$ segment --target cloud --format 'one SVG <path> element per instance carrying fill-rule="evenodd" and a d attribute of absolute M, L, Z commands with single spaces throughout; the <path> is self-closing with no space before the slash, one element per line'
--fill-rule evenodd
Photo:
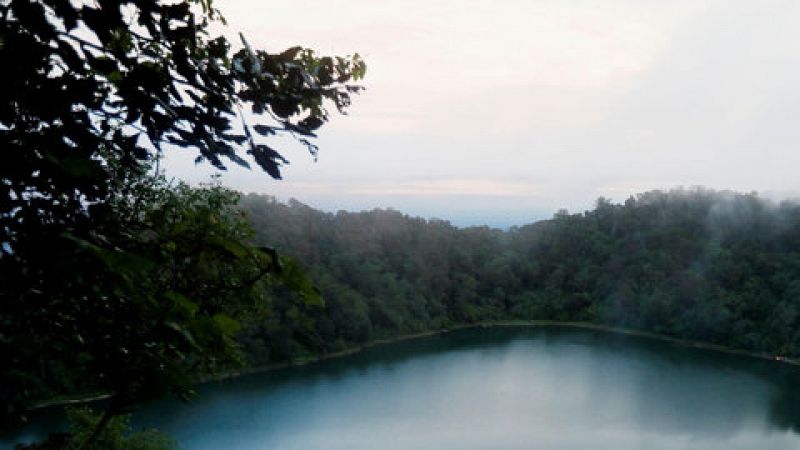
<path fill-rule="evenodd" d="M 798 192 L 800 92 L 800 27 L 800 2 L 785 0 L 763 3 L 740 0 L 689 0 L 666 2 L 651 0 L 509 0 L 498 2 L 471 0 L 301 1 L 283 5 L 230 0 L 220 4 L 234 31 L 243 30 L 254 45 L 275 51 L 300 43 L 327 53 L 345 54 L 358 50 L 368 63 L 367 91 L 355 99 L 349 117 L 336 117 L 320 131 L 320 161 L 314 165 L 300 146 L 285 141 L 276 146 L 293 162 L 285 171 L 285 181 L 276 184 L 257 172 L 232 170 L 224 179 L 235 188 L 295 197 L 333 210 L 342 207 L 401 206 L 409 212 L 445 216 L 471 208 L 491 219 L 493 206 L 505 214 L 517 207 L 521 218 L 531 210 L 584 209 L 600 194 L 619 200 L 642 190 L 700 185 L 721 189 Z M 169 161 L 171 172 L 189 178 L 208 173 L 177 157 Z M 472 206 L 464 199 L 481 198 Z"/>

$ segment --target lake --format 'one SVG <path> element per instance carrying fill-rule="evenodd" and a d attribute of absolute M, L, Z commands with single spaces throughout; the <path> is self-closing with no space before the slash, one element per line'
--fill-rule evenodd
<path fill-rule="evenodd" d="M 200 387 L 200 397 L 189 404 L 169 400 L 147 405 L 134 416 L 135 427 L 157 427 L 175 436 L 185 450 L 236 449 L 325 450 L 431 450 L 546 449 L 550 450 L 799 449 L 800 441 L 800 369 L 785 364 L 679 346 L 664 342 L 595 331 L 558 328 L 494 328 L 465 330 L 433 337 L 377 346 L 356 354 L 305 366 L 256 374 Z M 17 436 L 36 434 L 36 426 Z"/>

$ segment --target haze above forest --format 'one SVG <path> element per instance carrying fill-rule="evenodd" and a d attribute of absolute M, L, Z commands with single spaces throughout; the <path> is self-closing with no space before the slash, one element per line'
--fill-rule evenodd
<path fill-rule="evenodd" d="M 323 307 L 293 310 L 293 303 L 275 298 L 276 314 L 269 320 L 245 331 L 241 342 L 256 364 L 292 357 L 293 353 L 341 350 L 352 343 L 475 322 L 498 320 L 539 320 L 578 321 L 644 330 L 674 337 L 709 342 L 770 355 L 796 356 L 800 350 L 800 303 L 800 204 L 785 202 L 779 205 L 751 195 L 697 189 L 643 192 L 618 205 L 599 198 L 594 209 L 581 214 L 558 213 L 551 219 L 504 231 L 481 227 L 458 229 L 443 221 L 428 221 L 385 210 L 355 213 L 326 214 L 295 201 L 284 205 L 267 196 L 248 195 L 240 202 L 256 232 L 256 242 L 270 244 L 301 262 L 326 299 Z"/>
<path fill-rule="evenodd" d="M 598 1 L 446 1 L 372 2 L 356 0 L 258 5 L 242 0 L 230 0 L 219 4 L 231 25 L 230 36 L 241 30 L 257 48 L 279 49 L 300 43 L 335 55 L 359 51 L 370 64 L 365 93 L 358 98 L 349 118 L 335 121 L 319 133 L 322 152 L 316 165 L 299 144 L 285 155 L 291 160 L 282 182 L 275 183 L 256 172 L 232 169 L 223 182 L 240 191 L 273 194 L 286 201 L 290 197 L 327 211 L 394 207 L 409 214 L 447 219 L 458 225 L 518 225 L 550 216 L 560 208 L 583 212 L 601 195 L 620 202 L 636 192 L 699 185 L 759 194 L 774 199 L 798 196 L 795 169 L 800 163 L 795 146 L 800 139 L 797 74 L 800 67 L 800 3 L 789 1 L 762 3 L 711 0 L 666 2 L 632 0 L 610 3 Z M 191 154 L 182 158 L 169 151 L 169 173 L 193 181 L 205 181 L 211 169 L 193 166 Z"/>

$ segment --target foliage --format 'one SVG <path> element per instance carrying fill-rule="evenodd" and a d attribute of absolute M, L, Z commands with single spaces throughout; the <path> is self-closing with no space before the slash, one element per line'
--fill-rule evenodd
<path fill-rule="evenodd" d="M 4 362 L 0 375 L 0 418 L 17 418 L 36 400 L 63 393 L 98 389 L 113 393 L 110 409 L 116 413 L 143 399 L 170 391 L 186 397 L 196 375 L 237 362 L 240 354 L 233 336 L 239 331 L 239 316 L 269 312 L 262 284 L 280 281 L 311 303 L 320 304 L 319 297 L 301 273 L 268 248 L 249 246 L 247 226 L 232 208 L 236 195 L 215 185 L 197 190 L 181 185 L 172 187 L 150 174 L 164 149 L 181 146 L 198 151 L 198 159 L 223 170 L 229 161 L 246 167 L 253 161 L 273 178 L 280 178 L 280 166 L 288 161 L 268 144 L 273 136 L 284 133 L 294 136 L 315 155 L 314 131 L 328 120 L 327 102 L 343 113 L 359 86 L 348 84 L 362 78 L 366 68 L 360 57 L 318 57 L 312 50 L 295 47 L 276 54 L 252 49 L 243 38 L 238 51 L 223 37 L 211 37 L 210 25 L 223 20 L 209 0 L 158 1 L 152 0 L 73 2 L 62 0 L 13 0 L 0 4 L 0 59 L 8 62 L 0 88 L 0 267 L 0 357 Z"/>
<path fill-rule="evenodd" d="M 242 361 L 235 337 L 240 328 L 239 318 L 266 318 L 270 313 L 269 284 L 278 283 L 301 297 L 295 303 L 320 304 L 319 294 L 291 261 L 268 248 L 250 246 L 251 229 L 239 211 L 234 209 L 239 195 L 215 184 L 195 189 L 183 184 L 172 187 L 159 177 L 140 187 L 145 197 L 133 197 L 113 202 L 116 220 L 100 230 L 116 246 L 112 251 L 65 232 L 52 240 L 47 295 L 38 308 L 18 311 L 6 325 L 7 336 L 14 338 L 3 351 L 12 358 L 3 388 L 7 397 L 27 401 L 84 389 L 112 392 L 111 409 L 118 412 L 145 399 L 171 392 L 187 398 L 198 374 L 214 373 Z"/>
<path fill-rule="evenodd" d="M 245 327 L 240 338 L 251 360 L 261 363 L 296 357 L 286 351 L 325 353 L 370 340 L 469 323 L 494 320 L 546 320 L 583 321 L 634 328 L 686 339 L 701 340 L 772 355 L 800 356 L 800 205 L 793 203 L 774 204 L 752 195 L 698 189 L 646 192 L 617 205 L 600 198 L 595 209 L 581 214 L 558 213 L 551 219 L 504 231 L 481 227 L 459 229 L 446 222 L 409 217 L 392 210 L 326 214 L 294 201 L 282 204 L 269 197 L 250 195 L 240 201 L 257 231 L 257 241 L 273 243 L 279 250 L 304 262 L 311 277 L 318 283 L 326 299 L 324 308 L 307 312 L 311 325 L 299 329 L 289 318 L 273 325 L 268 333 L 263 327 Z M 280 300 L 276 300 L 276 317 L 281 317 Z"/>
<path fill-rule="evenodd" d="M 119 415 L 109 419 L 108 423 L 87 449 L 95 450 L 172 450 L 178 448 L 176 442 L 168 436 L 155 430 L 147 430 L 132 432 L 130 425 L 130 417 L 126 415 Z M 53 434 L 44 442 L 27 446 L 18 446 L 18 450 L 54 450 L 59 449 L 77 450 L 97 428 L 98 423 L 102 420 L 102 416 L 87 408 L 67 409 L 67 417 L 70 424 L 70 432 Z"/>

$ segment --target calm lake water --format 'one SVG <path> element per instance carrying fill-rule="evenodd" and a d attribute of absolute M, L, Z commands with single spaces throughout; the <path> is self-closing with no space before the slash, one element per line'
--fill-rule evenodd
<path fill-rule="evenodd" d="M 521 449 L 574 450 L 744 449 L 749 450 L 800 449 L 800 370 L 787 365 L 677 346 L 668 343 L 583 330 L 506 328 L 454 332 L 446 335 L 376 347 L 359 354 L 307 366 L 253 375 L 201 387 L 201 396 L 188 405 L 169 400 L 148 405 L 134 416 L 135 427 L 157 427 L 176 437 L 183 449 L 378 450 Z M 36 433 L 35 426 L 22 434 L 29 436 Z"/>

